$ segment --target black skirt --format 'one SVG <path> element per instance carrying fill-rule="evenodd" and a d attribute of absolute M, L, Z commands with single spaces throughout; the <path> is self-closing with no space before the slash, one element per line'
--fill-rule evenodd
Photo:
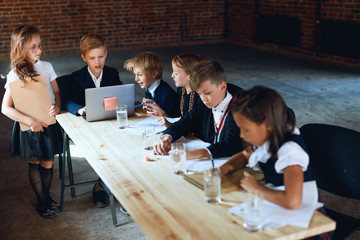
<path fill-rule="evenodd" d="M 50 125 L 46 128 L 44 128 L 44 132 L 32 132 L 31 130 L 25 131 L 21 131 L 20 126 L 18 122 L 14 122 L 10 143 L 9 151 L 11 156 L 15 157 L 19 156 L 23 160 L 27 160 L 34 157 L 40 161 L 45 160 L 52 160 L 55 154 L 59 154 L 62 153 L 63 143 L 63 131 L 61 127 L 58 123 Z"/>

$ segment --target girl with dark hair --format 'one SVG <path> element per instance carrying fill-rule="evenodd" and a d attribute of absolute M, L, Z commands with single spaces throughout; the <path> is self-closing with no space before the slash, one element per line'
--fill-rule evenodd
<path fill-rule="evenodd" d="M 242 168 L 247 165 L 252 168 L 259 169 L 264 173 L 265 181 L 276 186 L 285 186 L 285 191 L 276 191 L 265 187 L 257 182 L 253 176 L 246 172 L 240 184 L 246 191 L 258 191 L 262 193 L 265 199 L 288 209 L 298 209 L 302 203 L 303 183 L 313 180 L 309 163 L 309 159 L 304 142 L 299 131 L 295 126 L 295 118 L 291 109 L 287 107 L 282 97 L 274 90 L 262 86 L 258 86 L 246 91 L 240 92 L 235 101 L 232 108 L 233 117 L 237 125 L 240 129 L 240 135 L 244 142 L 245 147 L 243 151 L 231 157 L 228 162 L 221 166 L 222 173 L 226 174 L 234 170 Z"/>

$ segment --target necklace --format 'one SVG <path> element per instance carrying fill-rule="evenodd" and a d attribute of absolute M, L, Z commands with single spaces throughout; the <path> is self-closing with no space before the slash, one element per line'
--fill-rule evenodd
<path fill-rule="evenodd" d="M 181 116 L 185 115 L 184 114 L 183 112 L 184 110 L 184 96 L 186 92 L 185 88 L 183 86 L 182 90 L 181 99 L 180 108 L 181 112 Z M 194 97 L 195 95 L 195 91 L 191 91 L 190 95 L 189 106 L 188 112 L 192 110 L 193 106 Z"/>

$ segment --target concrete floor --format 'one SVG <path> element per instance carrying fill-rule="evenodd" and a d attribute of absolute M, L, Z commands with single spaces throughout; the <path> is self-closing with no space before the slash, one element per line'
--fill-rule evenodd
<path fill-rule="evenodd" d="M 158 53 L 164 62 L 165 67 L 163 75 L 164 80 L 174 86 L 171 77 L 171 58 L 180 52 L 196 52 L 204 58 L 213 58 L 222 62 L 226 71 L 228 81 L 246 89 L 256 85 L 263 85 L 273 88 L 281 93 L 288 105 L 295 111 L 298 127 L 310 122 L 325 123 L 341 126 L 360 131 L 360 99 L 359 95 L 360 83 L 360 75 L 358 71 L 340 68 L 306 60 L 282 56 L 225 43 L 215 44 L 149 49 L 108 52 L 107 65 L 119 69 L 121 80 L 125 83 L 134 83 L 133 74 L 124 71 L 122 67 L 125 61 L 140 52 L 147 50 Z M 109 207 L 101 209 L 94 207 L 91 202 L 91 192 L 92 186 L 77 188 L 77 197 L 73 199 L 67 189 L 65 196 L 64 212 L 58 214 L 55 220 L 44 220 L 39 217 L 34 210 L 35 196 L 28 182 L 27 175 L 27 164 L 16 159 L 8 158 L 8 147 L 12 121 L 0 114 L 0 157 L 1 164 L 0 175 L 0 215 L 3 219 L 0 224 L 0 239 L 146 239 L 145 235 L 131 218 L 118 212 L 119 223 L 124 223 L 117 227 L 113 227 Z M 351 199 L 340 198 L 321 191 L 322 198 L 327 206 L 356 217 L 360 217 L 360 201 Z M 41 58 L 52 63 L 58 76 L 70 73 L 82 67 L 84 63 L 79 54 L 70 56 L 46 57 Z M 96 178 L 96 174 L 82 157 L 74 145 L 72 148 L 74 156 L 73 161 L 76 181 Z M 55 166 L 55 174 L 52 187 L 52 194 L 56 200 L 60 198 L 60 183 L 58 173 L 58 165 L 56 161 Z M 6 74 L 8 70 L 8 62 L 0 62 L 0 74 Z M 136 84 L 136 99 L 140 100 L 143 96 L 143 92 Z M 351 239 L 360 239 L 360 232 L 352 234 Z M 2 87 L 5 81 L 1 80 L 0 84 Z M 4 91 L 1 87 L 1 99 Z"/>

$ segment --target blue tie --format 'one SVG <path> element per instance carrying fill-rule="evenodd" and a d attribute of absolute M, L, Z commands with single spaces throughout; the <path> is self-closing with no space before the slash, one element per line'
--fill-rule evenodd
<path fill-rule="evenodd" d="M 152 96 L 149 90 L 148 89 L 147 87 L 145 93 L 145 98 L 150 99 L 152 99 Z"/>

